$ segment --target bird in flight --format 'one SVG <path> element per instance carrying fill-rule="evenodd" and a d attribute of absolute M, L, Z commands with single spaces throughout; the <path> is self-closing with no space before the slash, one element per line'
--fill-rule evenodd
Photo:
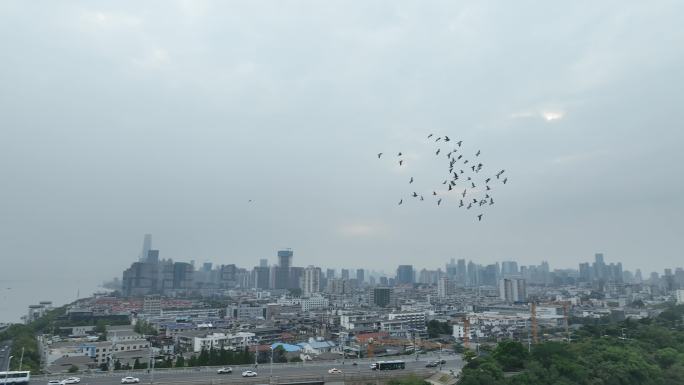
<path fill-rule="evenodd" d="M 478 217 L 478 221 L 481 221 L 483 216 L 483 214 L 480 214 L 476 217 Z"/>
<path fill-rule="evenodd" d="M 467 188 L 466 190 L 465 188 L 462 194 L 463 197 L 465 198 L 467 192 Z"/>
<path fill-rule="evenodd" d="M 475 188 L 476 186 L 473 181 L 472 183 L 471 181 L 472 188 Z"/>
<path fill-rule="evenodd" d="M 421 194 L 420 199 L 420 201 L 424 201 L 424 198 Z"/>
<path fill-rule="evenodd" d="M 434 135 L 432 133 L 427 136 L 428 139 L 432 137 Z"/>
<path fill-rule="evenodd" d="M 399 166 L 402 166 L 403 162 L 403 160 L 399 160 Z"/>
<path fill-rule="evenodd" d="M 439 137 L 434 141 L 437 142 L 441 140 L 443 138 Z"/>
<path fill-rule="evenodd" d="M 380 159 L 383 154 L 382 152 L 377 154 L 378 159 Z"/>
<path fill-rule="evenodd" d="M 410 184 L 414 182 L 414 178 L 412 177 L 411 176 L 409 183 Z"/>
<path fill-rule="evenodd" d="M 437 149 L 436 154 L 436 155 L 440 155 L 439 154 L 441 150 L 442 149 Z"/>
<path fill-rule="evenodd" d="M 458 208 L 459 207 L 463 207 L 464 205 L 463 200 L 460 200 Z"/>
<path fill-rule="evenodd" d="M 402 152 L 399 152 L 397 156 L 402 156 Z"/>
<path fill-rule="evenodd" d="M 399 201 L 398 205 L 401 205 L 403 203 L 403 199 Z"/>
<path fill-rule="evenodd" d="M 439 206 L 441 204 L 442 200 L 441 198 L 437 200 L 437 205 Z"/>
<path fill-rule="evenodd" d="M 462 141 L 458 141 L 457 143 L 458 147 L 461 147 L 462 143 Z"/>
<path fill-rule="evenodd" d="M 419 196 L 418 195 L 416 192 L 415 192 L 414 191 L 412 195 L 414 198 Z"/>
<path fill-rule="evenodd" d="M 437 195 L 436 191 L 433 191 L 433 194 L 431 195 L 436 196 Z"/>
<path fill-rule="evenodd" d="M 482 151 L 478 150 L 475 155 L 476 157 L 480 155 L 482 153 L 480 152 Z"/>
<path fill-rule="evenodd" d="M 447 136 L 445 136 L 444 139 L 445 142 L 449 142 L 451 139 Z"/>
<path fill-rule="evenodd" d="M 503 179 L 503 184 L 507 184 L 506 183 L 508 179 L 506 178 Z"/>

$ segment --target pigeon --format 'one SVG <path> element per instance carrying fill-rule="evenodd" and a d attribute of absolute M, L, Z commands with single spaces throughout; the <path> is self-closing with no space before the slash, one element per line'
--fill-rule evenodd
<path fill-rule="evenodd" d="M 478 217 L 478 221 L 481 221 L 483 216 L 483 214 L 480 214 L 476 217 Z"/>
<path fill-rule="evenodd" d="M 436 191 L 433 191 L 432 195 L 435 196 L 437 195 Z"/>
<path fill-rule="evenodd" d="M 403 199 L 399 201 L 398 205 L 401 205 L 403 203 Z"/>
<path fill-rule="evenodd" d="M 402 152 L 399 152 L 397 156 L 402 156 Z"/>
<path fill-rule="evenodd" d="M 464 156 L 462 154 L 458 156 L 457 159 L 458 160 L 459 160 Z"/>
<path fill-rule="evenodd" d="M 443 138 L 439 137 L 434 141 L 437 142 L 441 140 Z"/>
<path fill-rule="evenodd" d="M 503 184 L 507 184 L 506 183 L 508 179 L 506 178 L 503 179 Z"/>
<path fill-rule="evenodd" d="M 480 152 L 482 151 L 478 150 L 475 155 L 476 157 L 480 155 L 482 153 Z"/>
<path fill-rule="evenodd" d="M 478 202 L 476 198 L 473 198 L 473 202 L 471 203 L 477 203 Z"/>
<path fill-rule="evenodd" d="M 448 191 L 451 191 L 453 188 L 451 184 L 449 184 L 448 187 Z"/>
<path fill-rule="evenodd" d="M 444 139 L 445 142 L 449 142 L 451 139 L 447 136 L 445 136 Z"/>
<path fill-rule="evenodd" d="M 383 154 L 382 152 L 377 154 L 378 159 L 380 159 Z"/>
<path fill-rule="evenodd" d="M 424 201 L 424 198 L 421 194 L 420 199 L 420 201 Z"/>
<path fill-rule="evenodd" d="M 494 204 L 493 198 L 490 198 L 489 204 L 490 206 Z"/>
<path fill-rule="evenodd" d="M 462 143 L 462 141 L 458 141 L 457 143 L 458 147 L 461 147 Z"/>
<path fill-rule="evenodd" d="M 467 188 L 466 190 L 465 188 L 462 194 L 463 197 L 465 198 L 467 192 Z"/>
<path fill-rule="evenodd" d="M 491 189 L 491 187 L 487 185 L 486 188 L 487 191 L 490 191 Z"/>
<path fill-rule="evenodd" d="M 471 181 L 472 188 L 475 188 L 477 186 L 472 182 Z"/>
<path fill-rule="evenodd" d="M 437 149 L 436 154 L 436 155 L 440 155 L 439 154 L 441 150 L 442 149 Z"/>
<path fill-rule="evenodd" d="M 399 160 L 399 166 L 402 166 L 403 162 L 403 160 Z"/>
<path fill-rule="evenodd" d="M 467 206 L 467 210 L 468 209 L 472 208 L 472 203 L 471 203 Z"/>
<path fill-rule="evenodd" d="M 409 183 L 409 184 L 413 183 L 414 179 L 415 178 L 411 177 Z"/>
<path fill-rule="evenodd" d="M 491 179 L 492 178 L 487 178 L 485 181 L 485 183 L 489 183 L 489 182 Z"/>
<path fill-rule="evenodd" d="M 441 198 L 437 200 L 437 205 L 439 206 L 441 204 L 442 200 Z"/>
<path fill-rule="evenodd" d="M 441 183 L 444 185 L 446 185 L 448 181 L 446 180 Z"/>
<path fill-rule="evenodd" d="M 428 139 L 432 137 L 434 135 L 432 133 L 427 136 Z"/>
<path fill-rule="evenodd" d="M 459 205 L 459 207 L 463 207 L 464 205 L 463 200 L 460 200 Z"/>
<path fill-rule="evenodd" d="M 414 191 L 412 195 L 414 198 L 419 196 L 418 195 L 416 192 L 415 192 Z"/>
<path fill-rule="evenodd" d="M 464 164 L 466 164 L 470 161 L 466 159 L 464 162 Z"/>

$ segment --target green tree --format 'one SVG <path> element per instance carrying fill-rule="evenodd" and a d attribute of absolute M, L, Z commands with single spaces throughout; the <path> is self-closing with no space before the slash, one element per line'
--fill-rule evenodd
<path fill-rule="evenodd" d="M 176 360 L 175 367 L 184 367 L 186 363 L 185 364 L 185 359 L 182 354 L 178 356 Z"/>
<path fill-rule="evenodd" d="M 678 361 L 684 361 L 684 356 L 681 358 L 679 358 L 680 354 L 674 349 L 670 347 L 659 349 L 659 350 L 655 352 L 655 357 L 656 361 L 662 368 L 666 369 L 668 368 Z"/>
<path fill-rule="evenodd" d="M 69 368 L 68 371 L 68 373 L 77 373 L 79 370 L 79 368 L 75 365 L 72 364 Z"/>
<path fill-rule="evenodd" d="M 491 355 L 502 367 L 506 371 L 521 370 L 528 355 L 527 351 L 520 342 L 510 340 L 499 343 Z"/>

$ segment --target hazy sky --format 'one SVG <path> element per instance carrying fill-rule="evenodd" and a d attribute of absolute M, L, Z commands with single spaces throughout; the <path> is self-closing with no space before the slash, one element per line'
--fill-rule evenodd
<path fill-rule="evenodd" d="M 627 269 L 657 270 L 682 263 L 684 177 L 683 172 L 684 3 L 677 1 L 470 2 L 368 1 L 196 1 L 130 2 L 2 1 L 0 7 L 0 279 L 49 280 L 44 285 L 90 285 L 116 275 L 139 255 L 143 233 L 151 233 L 162 257 L 252 266 L 282 247 L 293 247 L 296 265 L 357 266 L 393 271 L 400 262 L 435 268 L 454 256 L 488 262 L 512 258 L 524 264 L 548 260 L 553 267 L 572 267 L 602 251 L 608 262 L 622 260 Z M 463 139 L 470 149 L 481 149 L 487 166 L 506 169 L 510 180 L 480 224 L 449 200 L 443 206 L 396 203 L 407 192 L 407 175 L 439 179 L 425 135 L 432 132 Z M 407 153 L 406 169 L 375 159 L 379 151 Z"/>

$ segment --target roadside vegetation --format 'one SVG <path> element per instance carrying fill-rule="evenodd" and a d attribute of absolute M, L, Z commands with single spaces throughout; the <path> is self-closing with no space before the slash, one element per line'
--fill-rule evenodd
<path fill-rule="evenodd" d="M 670 307 L 654 319 L 632 320 L 586 325 L 573 334 L 570 342 L 549 341 L 533 346 L 531 350 L 516 341 L 506 341 L 501 343 L 489 354 L 477 357 L 471 353 L 463 356 L 467 363 L 462 372 L 458 385 L 540 385 L 544 384 L 565 385 L 575 384 L 588 385 L 684 385 L 684 305 Z"/>

